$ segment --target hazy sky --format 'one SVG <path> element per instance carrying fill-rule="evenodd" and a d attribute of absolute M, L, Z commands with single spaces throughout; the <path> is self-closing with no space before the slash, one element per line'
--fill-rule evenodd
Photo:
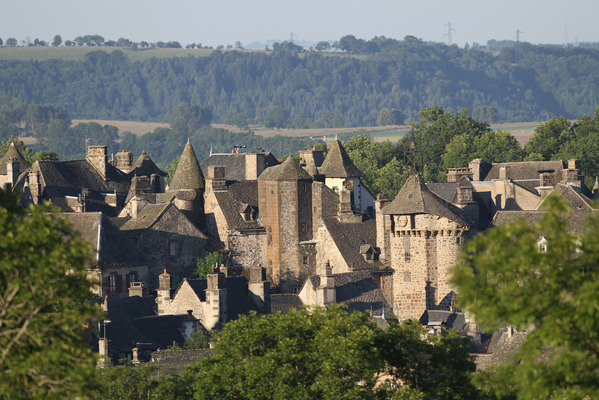
<path fill-rule="evenodd" d="M 599 1 L 595 0 L 419 0 L 408 1 L 400 0 L 211 0 L 0 0 L 0 39 L 15 37 L 18 41 L 37 38 L 51 42 L 55 34 L 60 34 L 64 40 L 71 40 L 80 35 L 99 34 L 107 40 L 115 40 L 122 37 L 138 42 L 144 40 L 150 42 L 175 40 L 182 44 L 199 43 L 206 45 L 233 44 L 238 41 L 245 45 L 254 42 L 265 42 L 269 40 L 288 40 L 292 32 L 298 41 L 337 40 L 348 33 L 367 40 L 380 35 L 398 39 L 411 35 L 430 41 L 447 42 L 447 23 L 451 22 L 453 42 L 462 47 L 466 42 L 484 44 L 490 39 L 516 39 L 516 29 L 522 31 L 520 41 L 559 44 L 578 41 L 599 41 Z"/>

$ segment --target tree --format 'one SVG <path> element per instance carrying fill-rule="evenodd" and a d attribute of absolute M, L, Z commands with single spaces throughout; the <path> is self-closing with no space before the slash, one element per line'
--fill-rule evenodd
<path fill-rule="evenodd" d="M 0 249 L 0 398 L 80 398 L 87 395 L 90 388 L 95 361 L 88 344 L 84 339 L 84 325 L 89 324 L 98 316 L 98 308 L 92 304 L 90 287 L 95 283 L 87 279 L 86 266 L 93 265 L 91 248 L 72 231 L 66 219 L 54 214 L 46 206 L 32 206 L 26 215 L 18 206 L 20 194 L 0 192 L 0 235 L 2 239 Z"/>
<path fill-rule="evenodd" d="M 8 38 L 6 41 L 6 46 L 9 47 L 16 47 L 18 44 L 17 40 L 14 38 Z"/>
<path fill-rule="evenodd" d="M 3 42 L 1 38 L 0 39 L 0 47 L 4 46 L 3 45 Z"/>
<path fill-rule="evenodd" d="M 379 126 L 394 125 L 399 125 L 403 123 L 404 118 L 401 112 L 394 108 L 383 108 L 379 113 L 377 119 L 377 123 Z"/>
<path fill-rule="evenodd" d="M 480 136 L 470 133 L 455 136 L 446 147 L 445 152 L 442 157 L 444 168 L 459 168 L 466 167 L 470 161 L 476 158 L 481 158 L 488 162 L 511 162 L 522 161 L 524 157 L 524 151 L 515 138 L 509 132 L 501 131 L 489 131 Z"/>
<path fill-rule="evenodd" d="M 241 129 L 247 129 L 248 127 L 248 119 L 246 114 L 242 112 L 240 112 L 230 111 L 225 117 L 224 122 L 225 124 L 232 125 L 236 126 Z"/>
<path fill-rule="evenodd" d="M 208 274 L 212 272 L 213 267 L 217 267 L 222 266 L 228 267 L 230 263 L 228 258 L 222 253 L 216 252 L 212 252 L 203 258 L 198 258 L 197 263 L 196 273 L 195 273 L 198 278 L 204 279 Z"/>
<path fill-rule="evenodd" d="M 351 312 L 338 305 L 331 305 L 328 309 L 292 310 L 288 314 L 246 315 L 225 325 L 214 342 L 212 357 L 203 359 L 186 372 L 186 379 L 192 382 L 194 399 L 223 398 L 244 398 L 280 399 L 287 398 L 316 399 L 363 399 L 408 398 L 453 399 L 472 398 L 474 391 L 467 379 L 474 366 L 467 350 L 468 340 L 450 334 L 430 338 L 417 323 L 394 325 L 386 331 L 377 327 L 367 313 Z"/>
<path fill-rule="evenodd" d="M 275 128 L 279 129 L 285 127 L 287 123 L 289 116 L 288 111 L 279 106 L 272 106 L 268 111 L 266 117 L 265 126 L 269 128 Z"/>
<path fill-rule="evenodd" d="M 329 51 L 331 48 L 331 44 L 327 41 L 319 41 L 315 46 L 315 50 L 321 52 L 325 51 Z"/>
<path fill-rule="evenodd" d="M 535 129 L 535 132 L 526 144 L 525 149 L 527 153 L 537 153 L 542 155 L 545 160 L 549 160 L 557 153 L 558 153 L 561 147 L 572 135 L 572 126 L 570 121 L 563 117 L 553 118 L 543 124 L 542 124 Z"/>
<path fill-rule="evenodd" d="M 193 105 L 186 103 L 180 103 L 173 111 L 170 119 L 171 129 L 182 135 L 190 136 L 199 129 L 205 126 L 209 126 L 212 121 L 212 113 L 209 108 L 197 105 Z"/>
<path fill-rule="evenodd" d="M 55 35 L 52 44 L 52 46 L 60 46 L 62 43 L 62 39 L 60 35 Z"/>
<path fill-rule="evenodd" d="M 590 215 L 585 225 L 570 226 L 568 220 L 569 210 L 565 202 L 551 195 L 545 202 L 547 211 L 539 222 L 532 222 L 523 220 L 493 228 L 478 236 L 466 244 L 454 267 L 452 282 L 459 294 L 459 305 L 473 313 L 478 324 L 489 331 L 510 324 L 528 333 L 517 357 L 494 374 L 481 376 L 481 382 L 500 397 L 510 395 L 523 399 L 554 398 L 599 398 L 597 375 L 599 368 L 599 321 L 596 317 L 599 307 L 597 295 L 599 288 L 599 265 L 596 260 L 599 255 L 599 214 Z M 542 250 L 538 244 L 541 235 L 547 243 Z"/>

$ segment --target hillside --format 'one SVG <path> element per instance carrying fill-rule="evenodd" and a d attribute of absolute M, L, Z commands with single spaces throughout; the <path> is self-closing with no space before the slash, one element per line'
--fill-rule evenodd
<path fill-rule="evenodd" d="M 264 122 L 270 109 L 279 105 L 288 115 L 287 125 L 298 128 L 375 126 L 382 108 L 398 108 L 407 124 L 423 108 L 439 105 L 447 109 L 469 108 L 473 118 L 492 122 L 515 122 L 543 120 L 562 115 L 571 119 L 594 113 L 599 85 L 599 51 L 592 49 L 535 46 L 523 43 L 503 48 L 497 53 L 475 48 L 466 49 L 411 39 L 399 41 L 389 39 L 379 44 L 375 52 L 361 53 L 351 51 L 327 53 L 280 49 L 272 52 L 240 50 L 225 51 L 205 49 L 153 49 L 139 50 L 107 48 L 61 47 L 0 48 L 0 96 L 15 97 L 25 102 L 63 106 L 77 119 L 133 120 L 167 122 L 172 110 L 182 102 L 210 107 L 216 123 L 222 123 L 232 114 L 239 113 L 251 123 L 256 120 Z"/>

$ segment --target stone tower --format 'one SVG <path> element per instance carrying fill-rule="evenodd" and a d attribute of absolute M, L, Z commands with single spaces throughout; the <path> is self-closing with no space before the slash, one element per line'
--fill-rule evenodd
<path fill-rule="evenodd" d="M 471 223 L 462 210 L 433 194 L 418 175 L 413 175 L 407 181 L 393 201 L 385 205 L 377 216 L 377 222 L 382 221 L 383 235 L 377 235 L 377 243 L 385 257 L 385 263 L 394 269 L 393 286 L 394 290 L 393 299 L 394 312 L 402 319 L 419 319 L 425 310 L 450 310 L 456 294 L 449 284 L 450 270 L 454 263 L 459 249 L 470 234 Z"/>
<path fill-rule="evenodd" d="M 308 275 L 307 266 L 304 262 L 304 256 L 300 243 L 312 239 L 312 177 L 294 161 L 292 157 L 288 157 L 282 164 L 268 168 L 258 177 L 258 192 L 260 216 L 260 220 L 266 229 L 267 239 L 267 251 L 268 266 L 267 270 L 269 274 L 282 291 L 289 292 L 297 290 Z"/>
<path fill-rule="evenodd" d="M 353 210 L 360 210 L 371 215 L 374 213 L 374 198 L 362 184 L 360 178 L 363 174 L 353 163 L 339 140 L 335 138 L 318 172 L 325 176 L 325 185 L 339 193 L 344 190 L 350 191 L 351 206 Z"/>
<path fill-rule="evenodd" d="M 189 139 L 180 157 L 178 165 L 168 191 L 177 192 L 173 203 L 199 228 L 203 228 L 204 206 L 204 199 L 205 181 L 194 151 Z"/>

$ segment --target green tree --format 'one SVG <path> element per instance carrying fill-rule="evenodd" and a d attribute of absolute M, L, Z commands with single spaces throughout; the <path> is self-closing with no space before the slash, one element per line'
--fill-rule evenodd
<path fill-rule="evenodd" d="M 81 398 L 89 395 L 95 361 L 88 344 L 84 339 L 84 325 L 92 323 L 98 316 L 98 308 L 92 304 L 90 287 L 95 283 L 87 279 L 86 266 L 93 264 L 91 248 L 73 232 L 67 221 L 43 206 L 32 206 L 26 215 L 17 205 L 20 200 L 19 193 L 0 192 L 0 304 L 0 398 Z"/>
<path fill-rule="evenodd" d="M 276 129 L 284 128 L 287 124 L 289 117 L 288 111 L 279 106 L 272 106 L 268 111 L 266 117 L 265 126 L 269 128 L 278 128 Z"/>
<path fill-rule="evenodd" d="M 509 132 L 501 131 L 489 131 L 480 136 L 470 133 L 455 136 L 446 147 L 445 152 L 442 157 L 444 168 L 459 168 L 466 167 L 470 161 L 476 158 L 481 158 L 488 162 L 509 162 L 522 161 L 524 157 L 524 151 L 515 138 Z"/>
<path fill-rule="evenodd" d="M 62 43 L 62 39 L 60 35 L 55 35 L 52 44 L 52 46 L 60 46 Z"/>
<path fill-rule="evenodd" d="M 201 279 L 205 278 L 211 272 L 213 267 L 223 266 L 228 267 L 230 263 L 229 259 L 222 253 L 217 252 L 213 252 L 202 258 L 198 258 L 196 265 L 196 276 Z"/>
<path fill-rule="evenodd" d="M 180 159 L 180 155 L 178 156 L 177 156 L 175 160 L 172 161 L 172 163 L 168 164 L 165 169 L 168 174 L 166 178 L 167 183 L 170 183 L 172 180 L 176 171 Z"/>
<path fill-rule="evenodd" d="M 559 152 L 562 145 L 569 140 L 572 135 L 572 125 L 570 121 L 563 117 L 553 118 L 536 128 L 535 132 L 526 144 L 525 149 L 527 153 L 537 153 L 542 155 L 545 160 L 551 160 L 553 156 Z"/>
<path fill-rule="evenodd" d="M 399 125 L 403 123 L 404 117 L 400 111 L 394 108 L 383 108 L 379 113 L 377 119 L 377 125 L 381 126 L 392 125 Z"/>
<path fill-rule="evenodd" d="M 200 105 L 191 105 L 187 103 L 181 103 L 174 109 L 170 119 L 171 129 L 180 134 L 190 136 L 201 128 L 210 125 L 212 121 L 212 113 L 209 108 L 198 106 Z"/>
<path fill-rule="evenodd" d="M 241 129 L 248 129 L 248 118 L 246 114 L 242 112 L 240 112 L 230 111 L 225 117 L 224 122 L 225 124 L 232 125 L 236 126 Z"/>
<path fill-rule="evenodd" d="M 551 196 L 546 201 L 547 211 L 539 222 L 532 222 L 523 220 L 493 228 L 478 236 L 466 244 L 454 267 L 452 281 L 459 294 L 459 304 L 473 313 L 478 324 L 489 331 L 510 324 L 522 331 L 528 331 L 525 342 L 516 358 L 493 373 L 481 377 L 482 384 L 501 398 L 509 395 L 523 399 L 556 398 L 599 398 L 599 384 L 596 377 L 599 366 L 599 321 L 596 317 L 599 307 L 599 265 L 596 260 L 599 255 L 599 215 L 591 214 L 586 225 L 568 226 L 569 210 L 562 199 Z M 541 235 L 546 242 L 542 250 L 538 244 Z"/>
<path fill-rule="evenodd" d="M 331 46 L 329 42 L 327 41 L 319 41 L 315 46 L 315 50 L 321 52 L 325 51 L 329 51 L 331 48 Z"/>
<path fill-rule="evenodd" d="M 18 44 L 17 40 L 14 38 L 8 38 L 6 41 L 6 46 L 9 47 L 16 47 Z"/>
<path fill-rule="evenodd" d="M 109 400 L 133 400 L 150 399 L 158 387 L 159 383 L 154 377 L 157 372 L 159 365 L 151 363 L 136 366 L 132 364 L 128 364 L 96 369 L 96 378 L 99 387 L 99 391 L 102 395 L 102 399 Z"/>

